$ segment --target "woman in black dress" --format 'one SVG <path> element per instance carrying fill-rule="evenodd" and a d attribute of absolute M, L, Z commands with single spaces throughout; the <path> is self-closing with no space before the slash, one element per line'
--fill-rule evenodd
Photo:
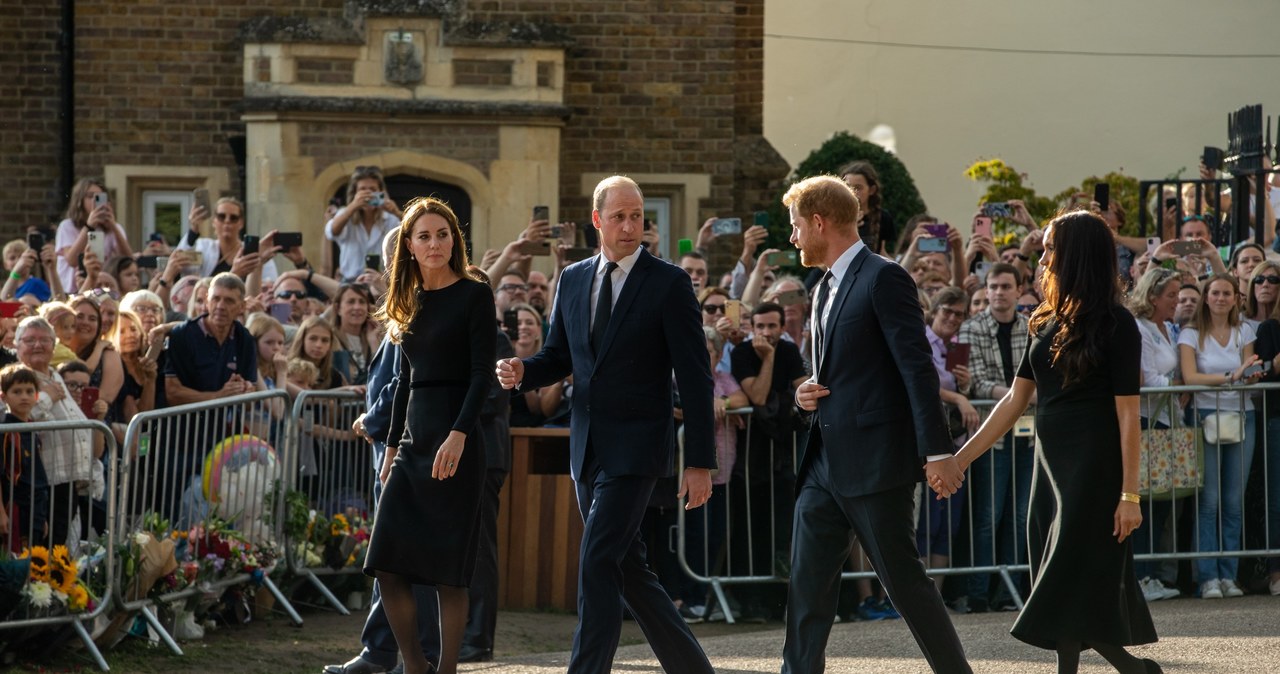
<path fill-rule="evenodd" d="M 439 598 L 441 658 L 435 672 L 454 673 L 468 613 L 468 591 L 477 555 L 479 506 L 486 469 L 484 453 L 473 430 L 492 383 L 496 343 L 494 298 L 488 286 L 469 275 L 462 234 L 456 216 L 445 203 L 425 197 L 407 205 L 399 233 L 386 299 L 378 318 L 385 321 L 392 339 L 401 345 L 402 360 L 396 386 L 386 458 L 379 477 L 384 485 L 364 566 L 365 573 L 378 578 L 384 608 L 409 674 L 424 674 L 432 669 L 418 642 L 416 605 L 410 585 L 414 583 L 436 586 Z"/>
<path fill-rule="evenodd" d="M 1121 305 L 1114 239 L 1104 220 L 1093 214 L 1079 210 L 1054 219 L 1044 233 L 1044 301 L 1030 318 L 1031 337 L 1011 390 L 998 403 L 987 420 L 956 456 L 964 469 L 1013 428 L 1035 393 L 1038 403 L 1035 419 L 1037 442 L 1028 525 L 1032 590 L 1011 632 L 1021 641 L 1057 652 L 1059 673 L 1076 673 L 1081 649 L 1093 648 L 1121 672 L 1139 674 L 1162 671 L 1154 661 L 1136 659 L 1123 647 L 1154 642 L 1157 636 L 1134 573 L 1130 535 L 1141 523 L 1138 487 L 1141 338 L 1134 317 Z"/>

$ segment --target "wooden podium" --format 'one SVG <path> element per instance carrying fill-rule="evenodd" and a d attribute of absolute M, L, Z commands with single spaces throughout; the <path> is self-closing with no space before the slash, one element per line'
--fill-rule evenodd
<path fill-rule="evenodd" d="M 512 468 L 501 494 L 498 528 L 499 606 L 505 609 L 558 609 L 576 612 L 579 551 L 583 525 L 577 504 L 575 484 L 570 474 L 569 432 L 567 428 L 538 428 L 511 428 Z"/>

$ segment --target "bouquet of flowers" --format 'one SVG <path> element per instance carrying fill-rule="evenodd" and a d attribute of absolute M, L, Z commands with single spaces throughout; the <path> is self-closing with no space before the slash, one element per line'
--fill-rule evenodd
<path fill-rule="evenodd" d="M 98 599 L 79 578 L 81 560 L 73 559 L 67 547 L 62 545 L 56 545 L 51 550 L 43 546 L 36 546 L 24 549 L 13 568 L 25 565 L 28 570 L 26 582 L 22 588 L 18 611 L 25 609 L 26 616 L 51 616 L 95 610 Z"/>

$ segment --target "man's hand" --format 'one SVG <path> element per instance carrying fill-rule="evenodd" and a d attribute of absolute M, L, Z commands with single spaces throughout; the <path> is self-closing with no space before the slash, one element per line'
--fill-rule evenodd
<path fill-rule="evenodd" d="M 767 339 L 757 334 L 752 341 L 752 345 L 758 357 L 763 361 L 768 359 L 775 351 L 775 347 L 769 343 Z"/>
<path fill-rule="evenodd" d="M 964 474 L 954 456 L 943 459 L 927 462 L 925 468 L 927 483 L 938 495 L 939 500 L 950 497 L 959 490 L 965 478 Z"/>
<path fill-rule="evenodd" d="M 705 468 L 687 467 L 684 472 L 677 498 L 688 497 L 685 507 L 686 511 L 695 509 L 705 504 L 711 495 L 711 483 L 710 470 Z"/>
<path fill-rule="evenodd" d="M 495 372 L 499 382 L 503 389 L 509 390 L 514 388 L 522 381 L 524 372 L 524 366 L 522 360 L 518 358 L 508 358 L 497 362 Z"/>
<path fill-rule="evenodd" d="M 751 261 L 754 257 L 755 252 L 760 245 L 766 240 L 768 233 L 764 227 L 759 225 L 753 225 L 743 233 L 743 248 L 740 258 L 745 264 Z"/>
<path fill-rule="evenodd" d="M 828 388 L 819 384 L 812 379 L 802 383 L 797 389 L 796 396 L 796 402 L 799 407 L 806 411 L 815 411 L 821 398 L 828 396 L 830 392 Z"/>

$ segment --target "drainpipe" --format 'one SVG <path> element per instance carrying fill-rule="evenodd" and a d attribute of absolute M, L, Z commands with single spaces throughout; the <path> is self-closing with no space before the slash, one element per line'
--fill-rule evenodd
<path fill-rule="evenodd" d="M 75 83 L 74 60 L 74 0 L 62 0 L 61 25 L 59 45 L 61 61 L 60 66 L 60 110 L 61 156 L 59 164 L 61 169 L 62 203 L 70 198 L 70 192 L 75 182 L 75 108 L 74 89 Z"/>

